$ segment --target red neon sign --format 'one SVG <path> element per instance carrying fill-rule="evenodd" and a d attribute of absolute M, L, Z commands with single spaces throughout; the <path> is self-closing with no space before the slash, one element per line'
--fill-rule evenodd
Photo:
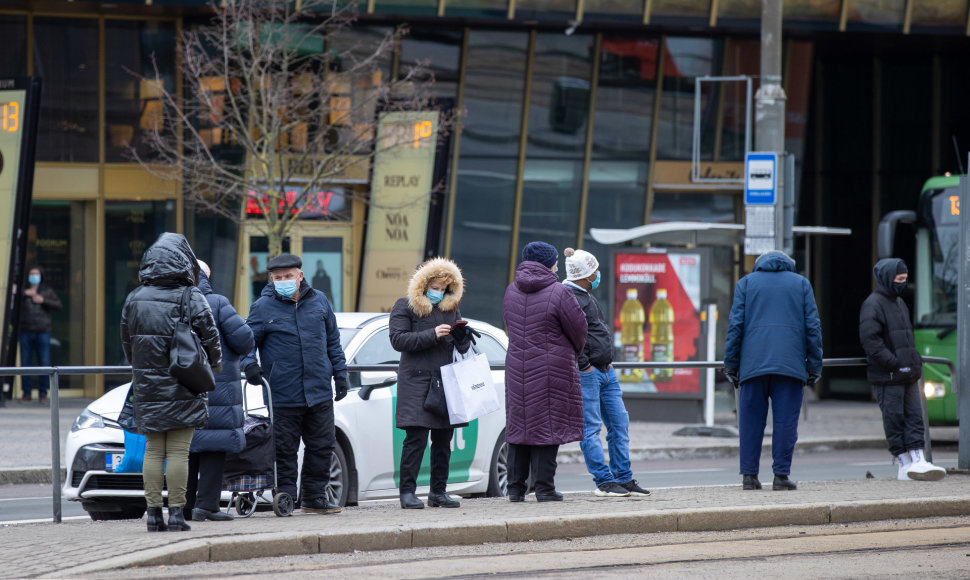
<path fill-rule="evenodd" d="M 331 191 L 320 191 L 308 194 L 297 204 L 298 191 L 286 191 L 284 198 L 279 199 L 277 212 L 281 215 L 289 208 L 289 214 L 300 214 L 305 217 L 319 217 L 331 215 L 331 203 L 337 198 L 341 198 L 334 208 L 338 211 L 343 208 L 342 194 Z M 253 191 L 248 192 L 245 214 L 249 216 L 263 215 L 263 207 L 270 205 L 269 196 L 263 195 L 257 198 L 257 193 Z M 262 203 L 258 202 L 261 197 Z"/>

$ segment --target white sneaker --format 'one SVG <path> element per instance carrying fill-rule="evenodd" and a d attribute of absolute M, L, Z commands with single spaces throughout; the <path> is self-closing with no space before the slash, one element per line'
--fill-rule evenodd
<path fill-rule="evenodd" d="M 895 458 L 898 465 L 898 472 L 897 479 L 901 481 L 912 481 L 908 474 L 909 469 L 912 464 L 912 460 L 908 452 L 899 455 Z"/>
<path fill-rule="evenodd" d="M 922 481 L 937 481 L 941 480 L 945 477 L 946 473 L 944 469 L 926 461 L 920 448 L 909 452 L 912 462 L 908 467 L 907 476 L 912 479 Z"/>

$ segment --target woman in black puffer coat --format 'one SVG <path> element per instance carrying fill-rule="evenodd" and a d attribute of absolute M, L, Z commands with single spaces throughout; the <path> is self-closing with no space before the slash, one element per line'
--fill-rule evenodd
<path fill-rule="evenodd" d="M 447 415 L 441 416 L 425 409 L 424 404 L 432 383 L 441 381 L 440 367 L 452 363 L 453 348 L 464 354 L 471 344 L 471 332 L 461 326 L 452 333 L 451 328 L 461 317 L 458 306 L 463 294 L 464 284 L 460 270 L 454 262 L 444 258 L 435 258 L 421 265 L 413 275 L 409 283 L 406 297 L 398 299 L 392 309 L 389 322 L 389 336 L 392 347 L 402 353 L 398 371 L 398 390 L 395 426 L 408 432 L 403 444 L 400 473 L 400 494 L 402 509 L 420 509 L 425 506 L 415 495 L 417 477 L 430 433 L 431 443 L 431 477 L 428 504 L 433 507 L 459 507 L 460 503 L 446 493 L 452 439 L 455 425 L 451 425 Z"/>
<path fill-rule="evenodd" d="M 143 472 L 149 531 L 188 530 L 182 510 L 185 503 L 189 448 L 195 429 L 204 427 L 208 420 L 206 394 L 198 395 L 174 379 L 169 372 L 171 340 L 180 317 L 183 289 L 191 287 L 188 314 L 193 329 L 199 337 L 215 372 L 221 368 L 221 351 L 218 333 L 210 307 L 196 285 L 199 272 L 198 260 L 182 234 L 164 233 L 144 254 L 139 272 L 140 285 L 128 295 L 121 317 L 121 339 L 125 354 L 132 366 L 132 396 L 135 421 L 139 432 L 147 435 Z M 169 523 L 167 528 L 162 517 L 162 486 L 168 480 Z"/>
<path fill-rule="evenodd" d="M 205 428 L 196 431 L 190 448 L 188 481 L 185 510 L 196 521 L 212 520 L 216 521 L 233 520 L 232 515 L 219 511 L 219 501 L 222 488 L 223 469 L 227 452 L 237 453 L 243 450 L 246 444 L 243 428 L 244 419 L 239 362 L 241 357 L 249 354 L 254 344 L 253 332 L 236 311 L 226 297 L 213 292 L 209 278 L 210 270 L 208 265 L 200 261 L 201 270 L 198 287 L 210 305 L 219 331 L 222 354 L 222 369 L 215 377 L 215 389 L 208 394 L 209 421 Z"/>

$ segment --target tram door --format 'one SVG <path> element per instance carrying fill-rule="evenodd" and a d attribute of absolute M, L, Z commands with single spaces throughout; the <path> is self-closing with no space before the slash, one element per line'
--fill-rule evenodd
<path fill-rule="evenodd" d="M 352 310 L 353 300 L 353 264 L 351 246 L 351 226 L 328 224 L 298 224 L 293 226 L 282 244 L 282 252 L 301 256 L 305 280 L 313 287 L 326 295 L 335 312 Z M 241 255 L 243 259 L 239 267 L 239 281 L 237 285 L 236 306 L 242 316 L 248 315 L 249 307 L 261 294 L 269 281 L 266 265 L 269 258 L 268 238 L 254 226 L 247 224 L 241 237 Z"/>

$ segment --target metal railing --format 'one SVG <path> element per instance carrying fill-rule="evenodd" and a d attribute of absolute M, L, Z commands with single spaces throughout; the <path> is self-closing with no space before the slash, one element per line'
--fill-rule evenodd
<path fill-rule="evenodd" d="M 59 376 L 64 375 L 131 375 L 132 370 L 130 366 L 63 366 L 59 367 L 0 367 L 0 376 L 48 376 L 50 380 L 49 398 L 51 422 L 51 467 L 53 506 L 53 522 L 58 523 L 62 522 L 59 411 Z M 614 369 L 626 369 L 691 368 L 716 369 L 723 368 L 723 361 L 685 361 L 681 362 L 613 362 Z M 823 359 L 823 367 L 865 366 L 867 362 L 865 358 L 837 358 Z M 397 371 L 398 364 L 355 365 L 351 364 L 347 366 L 349 372 L 366 372 Z M 951 378 L 955 374 L 954 363 L 948 359 L 937 357 L 922 357 L 924 363 L 946 365 L 949 369 Z M 928 429 L 925 394 L 921 391 L 924 427 Z M 505 370 L 505 364 L 490 364 L 491 370 Z M 926 437 L 928 457 L 932 461 L 932 454 L 928 436 Z M 951 380 L 951 389 L 955 388 Z"/>

